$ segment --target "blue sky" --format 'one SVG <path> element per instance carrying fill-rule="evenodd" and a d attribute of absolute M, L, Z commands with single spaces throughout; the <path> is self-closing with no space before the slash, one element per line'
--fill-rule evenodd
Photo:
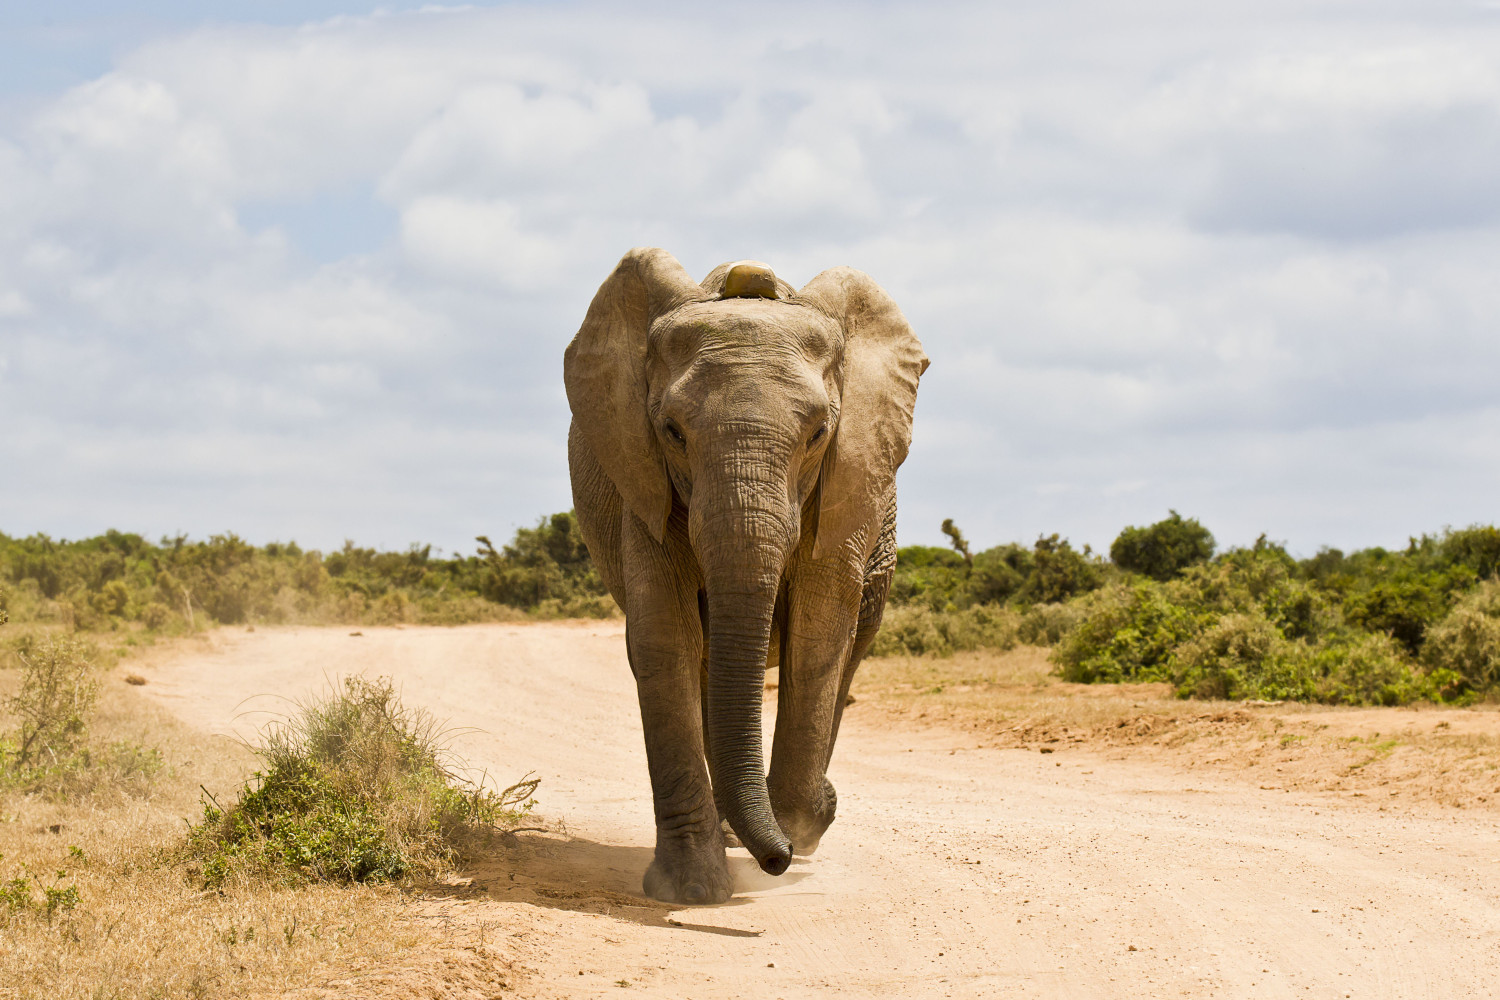
<path fill-rule="evenodd" d="M 0 31 L 0 531 L 75 537 L 113 527 L 153 534 L 226 532 L 320 546 L 429 542 L 460 552 L 568 504 L 560 357 L 594 289 L 630 245 L 664 245 L 700 275 L 725 259 L 765 259 L 795 285 L 836 263 L 865 268 L 900 301 L 934 359 L 919 399 L 914 449 L 900 481 L 902 542 L 942 542 L 937 525 L 950 515 L 981 545 L 1057 532 L 1096 546 L 1173 508 L 1201 519 L 1227 544 L 1247 544 L 1263 531 L 1298 550 L 1403 544 L 1408 534 L 1495 519 L 1500 485 L 1500 281 L 1500 7 L 1473 3 L 1073 3 L 765 6 L 760 21 L 720 24 L 696 7 L 563 4 L 450 7 L 285 2 L 3 5 Z"/>

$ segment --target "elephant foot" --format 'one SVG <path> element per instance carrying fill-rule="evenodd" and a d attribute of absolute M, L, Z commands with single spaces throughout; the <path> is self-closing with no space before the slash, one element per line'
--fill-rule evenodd
<path fill-rule="evenodd" d="M 644 876 L 643 888 L 646 895 L 657 900 L 674 904 L 701 905 L 726 902 L 733 893 L 722 841 L 716 836 L 712 845 L 697 845 L 675 841 L 668 844 L 658 843 L 655 858 Z"/>
<path fill-rule="evenodd" d="M 721 821 L 721 833 L 726 848 L 734 848 L 743 846 L 737 835 L 733 831 L 727 819 Z"/>
<path fill-rule="evenodd" d="M 824 834 L 835 818 L 837 799 L 835 789 L 825 776 L 819 794 L 812 802 L 783 805 L 775 805 L 776 797 L 773 792 L 773 804 L 777 821 L 794 846 L 796 856 L 809 856 L 815 853 Z"/>

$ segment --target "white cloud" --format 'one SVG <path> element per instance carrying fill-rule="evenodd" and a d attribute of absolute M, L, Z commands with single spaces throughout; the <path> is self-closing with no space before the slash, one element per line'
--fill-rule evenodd
<path fill-rule="evenodd" d="M 414 263 L 439 281 L 456 276 L 520 293 L 553 286 L 566 263 L 564 242 L 548 235 L 523 230 L 517 208 L 503 201 L 480 201 L 428 195 L 411 202 L 402 216 L 402 245 Z"/>

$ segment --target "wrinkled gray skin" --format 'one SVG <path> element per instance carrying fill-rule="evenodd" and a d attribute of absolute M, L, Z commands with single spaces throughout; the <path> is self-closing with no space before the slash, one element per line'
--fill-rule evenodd
<path fill-rule="evenodd" d="M 655 857 L 643 880 L 646 894 L 673 903 L 720 903 L 731 896 L 722 820 L 769 873 L 782 874 L 795 853 L 811 854 L 834 817 L 836 794 L 825 776 L 850 682 L 878 627 L 895 559 L 895 471 L 907 453 L 917 382 L 928 360 L 897 306 L 866 274 L 843 267 L 825 271 L 798 292 L 763 271 L 760 297 L 721 297 L 744 287 L 726 264 L 698 284 L 662 249 L 637 249 L 626 255 L 598 292 L 565 358 L 565 379 L 573 417 L 568 451 L 576 510 L 589 552 L 626 617 L 629 661 L 637 683 L 657 825 Z M 779 666 L 779 704 L 769 776 L 765 769 L 760 723 L 765 671 Z"/>

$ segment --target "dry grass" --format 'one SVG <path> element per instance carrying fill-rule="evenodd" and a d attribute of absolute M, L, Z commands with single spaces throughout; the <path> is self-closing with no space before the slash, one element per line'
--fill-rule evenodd
<path fill-rule="evenodd" d="M 897 657 L 871 659 L 862 667 L 854 688 L 865 710 L 969 731 L 983 744 L 1030 749 L 1045 753 L 1090 752 L 1156 760 L 1173 767 L 1231 777 L 1267 788 L 1325 791 L 1378 800 L 1385 807 L 1407 804 L 1500 810 L 1500 706 L 1492 704 L 1459 709 L 1423 704 L 1399 708 L 1333 708 L 1317 705 L 1177 700 L 1168 684 L 1071 684 L 1053 677 L 1047 649 L 1023 646 L 1004 653 L 980 650 L 945 659 Z"/>
<path fill-rule="evenodd" d="M 89 795 L 60 802 L 14 794 L 0 801 L 0 884 L 27 877 L 40 901 L 42 887 L 77 888 L 77 905 L 53 909 L 0 906 L 0 997 L 73 998 L 141 998 L 296 995 L 329 996 L 494 995 L 508 974 L 508 966 L 480 947 L 451 939 L 450 932 L 414 920 L 406 898 L 395 888 L 314 885 L 298 889 L 241 887 L 221 892 L 203 892 L 172 859 L 186 832 L 185 819 L 201 816 L 199 784 L 222 798 L 235 791 L 254 762 L 250 752 L 232 741 L 208 737 L 177 722 L 128 686 L 124 669 L 102 675 L 102 692 L 90 732 L 98 739 L 134 741 L 159 748 L 166 765 L 145 790 L 96 787 Z M 0 671 L 0 688 L 14 689 L 15 671 Z"/>

